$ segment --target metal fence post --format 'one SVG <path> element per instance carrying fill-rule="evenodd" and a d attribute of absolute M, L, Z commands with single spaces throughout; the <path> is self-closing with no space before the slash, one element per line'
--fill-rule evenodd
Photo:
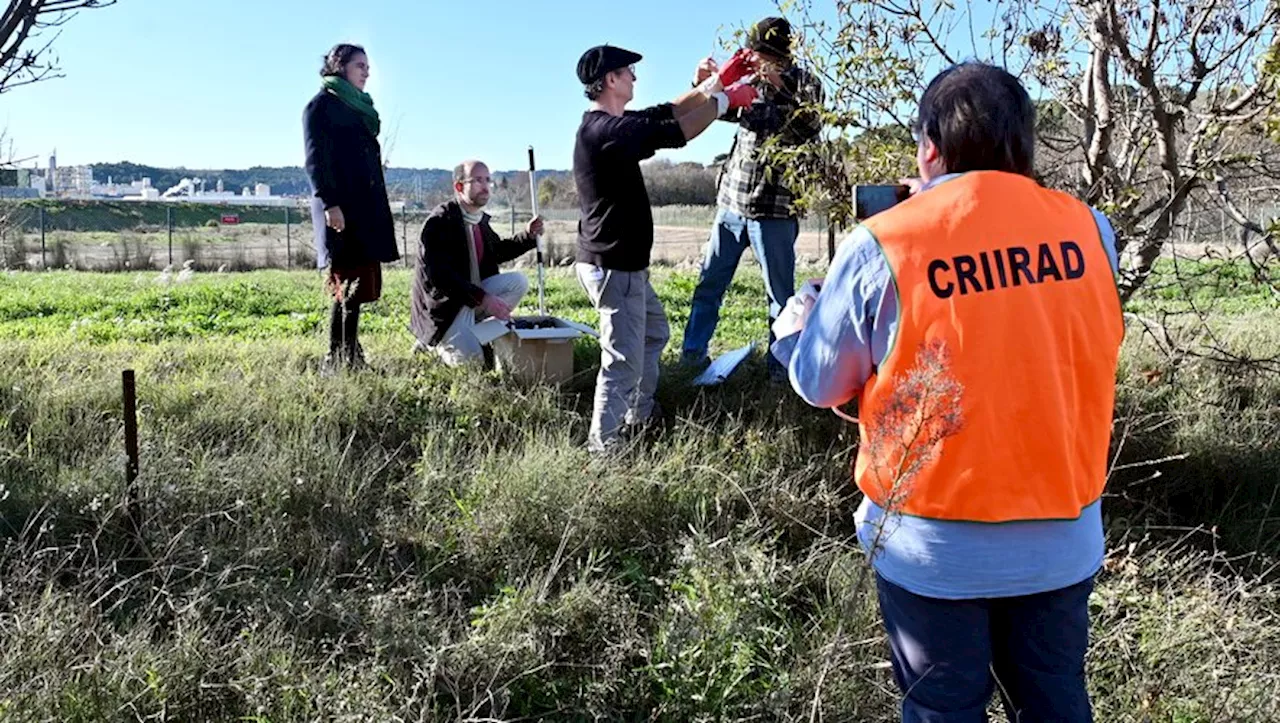
<path fill-rule="evenodd" d="M 141 504 L 137 481 L 140 469 L 138 435 L 135 371 L 127 368 L 122 374 L 125 450 L 126 454 L 125 481 L 126 519 L 130 525 L 134 545 L 142 545 Z"/>
<path fill-rule="evenodd" d="M 125 369 L 122 374 L 125 431 L 126 463 L 126 481 L 129 487 L 130 499 L 132 499 L 133 486 L 139 473 L 139 462 L 136 402 L 136 389 L 135 374 L 132 369 Z"/>
<path fill-rule="evenodd" d="M 402 256 L 403 264 L 406 268 L 409 265 L 407 247 L 407 207 L 402 210 L 402 245 L 403 251 Z"/>
<path fill-rule="evenodd" d="M 173 230 L 174 226 L 171 206 L 166 206 L 166 217 L 168 240 L 168 265 L 173 266 Z"/>
<path fill-rule="evenodd" d="M 39 219 L 41 242 L 41 270 L 47 270 L 46 249 L 46 213 L 43 204 L 39 210 Z"/>
<path fill-rule="evenodd" d="M 285 215 L 286 237 L 286 269 L 291 269 L 291 222 L 290 209 L 287 205 L 284 210 Z"/>

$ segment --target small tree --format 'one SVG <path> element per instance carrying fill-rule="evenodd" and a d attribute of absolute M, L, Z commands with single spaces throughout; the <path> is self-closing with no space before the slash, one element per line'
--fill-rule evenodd
<path fill-rule="evenodd" d="M 1157 259 L 1192 215 L 1211 209 L 1235 219 L 1246 239 L 1244 251 L 1259 240 L 1275 247 L 1275 225 L 1268 219 L 1248 218 L 1234 200 L 1258 193 L 1258 187 L 1280 180 L 1280 152 L 1263 124 L 1279 125 L 1277 89 L 1280 78 L 1280 3 L 1275 0 L 1204 0 L 1192 4 L 1160 0 L 992 0 L 979 6 L 920 0 L 840 0 L 831 11 L 808 0 L 779 2 L 803 33 L 797 53 L 826 82 L 827 99 L 821 108 L 827 129 L 821 139 L 800 149 L 773 148 L 770 152 L 788 159 L 788 179 L 802 194 L 802 203 L 825 206 L 830 219 L 840 225 L 851 219 L 849 186 L 860 181 L 891 182 L 911 168 L 914 146 L 905 134 L 927 81 L 946 67 L 970 57 L 998 64 L 1024 80 L 1040 108 L 1038 166 L 1045 184 L 1067 190 L 1106 213 L 1115 227 L 1122 256 L 1121 293 L 1127 300 L 1148 280 Z M 1272 278 L 1258 267 L 1260 281 Z"/>
<path fill-rule="evenodd" d="M 913 365 L 895 381 L 893 394 L 873 418 L 865 421 L 867 450 L 859 451 L 871 460 L 868 472 L 877 491 L 877 501 L 884 511 L 881 519 L 876 523 L 871 541 L 865 551 L 870 560 L 880 553 L 896 518 L 900 516 L 913 489 L 914 480 L 924 468 L 939 457 L 944 441 L 958 433 L 964 424 L 963 404 L 964 386 L 955 378 L 949 348 L 942 341 L 933 341 L 921 346 Z"/>
<path fill-rule="evenodd" d="M 716 205 L 716 184 L 718 169 L 689 162 L 676 164 L 667 159 L 656 159 L 641 165 L 647 191 L 652 205 L 656 206 L 673 205 Z"/>
<path fill-rule="evenodd" d="M 9 244 L 21 245 L 20 237 L 27 213 L 19 202 L 0 200 L 0 265 L 6 266 L 21 265 L 25 263 L 22 253 Z M 18 175 L 16 171 L 19 165 L 31 159 L 17 157 L 13 140 L 6 129 L 0 127 L 0 169 Z"/>
<path fill-rule="evenodd" d="M 117 0 L 10 0 L 0 16 L 0 94 L 21 86 L 61 76 L 56 55 L 52 52 L 52 46 L 59 36 L 62 28 L 79 10 L 99 8 L 114 4 Z"/>
<path fill-rule="evenodd" d="M 540 207 L 550 207 L 555 201 L 560 191 L 559 186 L 555 179 L 549 177 L 541 180 L 538 184 L 538 202 Z"/>
<path fill-rule="evenodd" d="M 561 179 L 551 176 L 547 176 L 538 181 L 538 202 L 540 208 L 558 208 L 575 207 L 578 203 L 577 191 L 572 179 Z"/>

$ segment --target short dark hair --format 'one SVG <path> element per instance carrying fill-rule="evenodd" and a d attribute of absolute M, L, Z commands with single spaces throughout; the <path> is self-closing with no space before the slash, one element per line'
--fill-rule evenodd
<path fill-rule="evenodd" d="M 320 72 L 321 76 L 341 76 L 345 74 L 345 67 L 356 54 L 367 54 L 363 46 L 343 43 L 334 46 L 324 58 L 322 67 Z"/>
<path fill-rule="evenodd" d="M 595 101 L 602 96 L 607 85 L 607 81 L 610 76 L 628 69 L 628 65 L 607 71 L 598 79 L 591 83 L 584 86 L 584 94 L 588 100 Z"/>
<path fill-rule="evenodd" d="M 949 173 L 984 170 L 1004 171 L 1034 177 L 1035 108 L 1026 90 L 1016 78 L 1002 68 L 977 62 L 965 62 L 946 69 L 930 82 L 921 99 L 919 111 L 913 130 L 929 139 L 937 147 Z"/>
<path fill-rule="evenodd" d="M 603 93 L 605 85 L 605 78 L 602 78 L 588 85 L 584 86 L 584 94 L 588 100 L 593 101 L 597 100 Z"/>

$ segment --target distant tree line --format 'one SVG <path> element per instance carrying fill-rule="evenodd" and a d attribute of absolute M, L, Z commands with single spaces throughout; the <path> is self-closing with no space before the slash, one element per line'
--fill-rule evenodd
<path fill-rule="evenodd" d="M 153 167 L 124 161 L 94 164 L 94 179 L 103 184 L 109 179 L 120 186 L 149 177 L 153 187 L 164 190 L 178 184 L 182 178 L 202 178 L 207 190 L 213 190 L 220 179 L 226 191 L 238 193 L 245 187 L 252 188 L 259 183 L 268 184 L 275 195 L 305 196 L 311 192 L 304 169 L 297 167 L 254 167 L 246 169 L 221 170 Z M 663 158 L 642 165 L 646 184 L 652 205 L 715 205 L 718 167 L 689 162 L 675 163 Z M 452 171 L 447 169 L 390 168 L 385 172 L 391 200 L 408 202 L 411 206 L 430 207 L 452 197 Z M 539 203 L 543 208 L 577 208 L 577 195 L 571 171 L 563 170 L 538 171 Z M 527 208 L 529 202 L 528 176 L 526 171 L 494 171 L 493 203 Z"/>
<path fill-rule="evenodd" d="M 202 178 L 207 190 L 213 190 L 220 179 L 223 183 L 225 191 L 239 193 L 245 186 L 251 189 L 258 183 L 268 184 L 275 195 L 306 196 L 311 192 L 305 169 L 298 167 L 253 167 L 246 169 L 216 170 L 212 169 L 162 168 L 122 161 L 117 163 L 93 163 L 95 181 L 106 183 L 108 179 L 117 184 L 124 185 L 150 177 L 152 185 L 162 191 L 175 185 L 183 178 Z M 411 205 L 430 207 L 452 196 L 452 169 L 424 169 L 391 167 L 385 171 L 390 200 L 407 202 Z M 497 200 L 505 204 L 509 192 L 518 201 L 528 204 L 528 182 L 526 171 L 495 171 L 493 175 L 497 186 L 505 179 L 508 186 L 494 189 Z M 539 171 L 540 178 L 563 178 L 571 176 L 569 171 Z"/>
<path fill-rule="evenodd" d="M 692 162 L 675 163 L 666 159 L 659 159 L 641 165 L 651 204 L 655 206 L 678 205 L 715 205 L 718 167 L 714 165 L 708 166 Z M 570 174 L 562 177 L 543 177 L 539 183 L 539 205 L 546 208 L 577 208 L 578 202 L 576 188 Z"/>

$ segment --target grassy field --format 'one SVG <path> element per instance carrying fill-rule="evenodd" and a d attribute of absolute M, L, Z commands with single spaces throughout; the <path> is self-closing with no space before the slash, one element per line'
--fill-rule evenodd
<path fill-rule="evenodd" d="M 100 271 L 159 270 L 169 266 L 178 268 L 189 262 L 198 270 L 242 271 L 277 268 L 308 268 L 316 264 L 310 214 L 304 209 L 292 209 L 286 225 L 284 208 L 226 207 L 192 204 L 172 204 L 175 222 L 171 243 L 164 212 L 170 204 L 49 201 L 9 205 L 16 210 L 7 224 L 0 224 L 0 269 L 36 270 L 49 269 Z M 654 261 L 676 264 L 699 259 L 717 210 L 710 206 L 656 206 Z M 542 212 L 548 221 L 546 240 L 556 261 L 571 257 L 576 237 L 577 210 L 548 208 Z M 412 212 L 396 216 L 397 243 L 407 256 L 415 254 L 424 213 Z M 825 227 L 806 219 L 798 245 L 801 254 L 816 261 L 826 255 Z M 513 233 L 509 207 L 491 207 L 494 228 L 504 235 Z M 221 225 L 216 221 L 223 212 L 241 214 L 241 224 Z M 42 203 L 47 211 L 43 251 L 37 211 Z M 517 209 L 516 230 L 522 229 L 530 216 L 529 209 Z"/>
<path fill-rule="evenodd" d="M 171 266 L 178 268 L 189 262 L 199 271 L 244 271 L 260 269 L 310 268 L 316 265 L 312 229 L 309 218 L 299 225 L 295 217 L 295 224 L 248 224 L 174 229 L 172 247 L 166 229 L 145 227 L 125 232 L 50 230 L 45 234 L 43 256 L 40 234 L 11 232 L 0 237 L 0 269 L 34 270 L 47 269 L 107 271 L 158 270 Z M 655 228 L 654 263 L 686 264 L 699 262 L 711 225 L 710 215 L 705 224 L 661 225 Z M 550 220 L 544 237 L 550 257 L 556 262 L 571 261 L 576 243 L 576 216 L 574 220 Z M 396 219 L 397 244 L 409 259 L 417 254 L 421 219 Z M 804 231 L 796 244 L 800 255 L 815 261 L 826 258 L 826 234 Z M 505 236 L 511 233 L 510 221 L 500 217 L 494 221 L 494 229 Z M 527 222 L 527 212 L 517 231 Z"/>
<path fill-rule="evenodd" d="M 198 270 L 218 270 L 242 271 L 265 268 L 307 268 L 315 266 L 312 228 L 308 219 L 304 225 L 250 224 L 175 229 L 171 237 L 165 228 L 140 228 L 125 232 L 95 231 L 47 230 L 43 242 L 38 232 L 9 233 L 0 245 L 0 267 L 21 270 L 56 269 L 63 270 L 106 271 L 159 270 L 167 266 L 178 268 L 189 262 Z"/>
<path fill-rule="evenodd" d="M 175 228 L 201 227 L 210 222 L 216 222 L 224 214 L 237 214 L 243 222 L 268 224 L 285 223 L 285 208 L 254 205 L 148 202 L 57 200 L 49 199 L 14 202 L 2 202 L 0 211 L 9 216 L 12 222 L 28 231 L 38 232 L 40 228 L 40 213 L 43 209 L 46 228 L 73 231 L 125 232 L 147 227 L 166 228 L 171 217 Z M 295 223 L 306 211 L 291 207 L 290 213 Z"/>
<path fill-rule="evenodd" d="M 409 351 L 406 272 L 395 270 L 362 326 L 374 371 L 322 378 L 326 306 L 317 272 L 199 273 L 180 284 L 155 273 L 0 275 L 0 530 L 0 720 L 759 720 L 890 721 L 897 717 L 887 653 L 850 520 L 857 501 L 848 479 L 855 430 L 767 382 L 762 360 L 755 358 L 722 388 L 698 390 L 677 367 L 667 366 L 659 395 L 669 422 L 614 465 L 590 459 L 584 448 L 597 347 L 583 340 L 576 349 L 578 376 L 560 389 L 522 385 L 492 374 L 451 370 Z M 1280 353 L 1280 308 L 1271 296 L 1208 278 L 1190 291 L 1157 287 L 1131 306 L 1136 315 L 1193 328 L 1178 316 L 1207 305 L 1217 351 L 1172 360 L 1132 321 L 1119 376 L 1116 465 L 1105 510 L 1111 550 L 1094 597 L 1090 680 L 1098 721 L 1272 721 L 1280 719 L 1280 597 L 1273 565 L 1280 556 L 1280 375 L 1232 363 L 1230 352 Z M 744 268 L 731 288 L 717 350 L 765 338 L 763 287 L 755 269 Z M 142 467 L 134 501 L 125 494 L 120 385 L 125 367 L 138 373 Z M 660 269 L 654 277 L 674 330 L 666 361 L 675 362 L 695 275 Z M 563 316 L 593 323 L 585 297 L 565 269 L 550 275 L 549 306 Z"/>
<path fill-rule="evenodd" d="M 285 208 L 229 204 L 223 205 L 183 203 L 44 200 L 46 201 L 0 202 L 0 211 L 10 214 L 14 223 L 29 232 L 39 232 L 39 209 L 44 208 L 46 228 L 53 230 L 88 232 L 130 232 L 146 229 L 163 229 L 167 227 L 170 212 L 176 229 L 202 228 L 219 219 L 223 213 L 236 213 L 244 224 L 283 225 L 286 220 Z M 715 206 L 670 205 L 654 207 L 653 212 L 656 225 L 682 227 L 710 227 L 716 212 Z M 578 218 L 577 208 L 544 208 L 541 213 L 549 220 L 576 222 Z M 293 223 L 310 223 L 306 207 L 293 207 L 288 214 Z M 499 221 L 507 221 L 511 208 L 494 204 L 488 211 Z M 517 218 L 528 221 L 529 207 L 517 208 Z M 807 230 L 819 230 L 819 225 L 815 222 L 806 226 Z M 420 224 L 423 213 L 410 213 Z"/>

